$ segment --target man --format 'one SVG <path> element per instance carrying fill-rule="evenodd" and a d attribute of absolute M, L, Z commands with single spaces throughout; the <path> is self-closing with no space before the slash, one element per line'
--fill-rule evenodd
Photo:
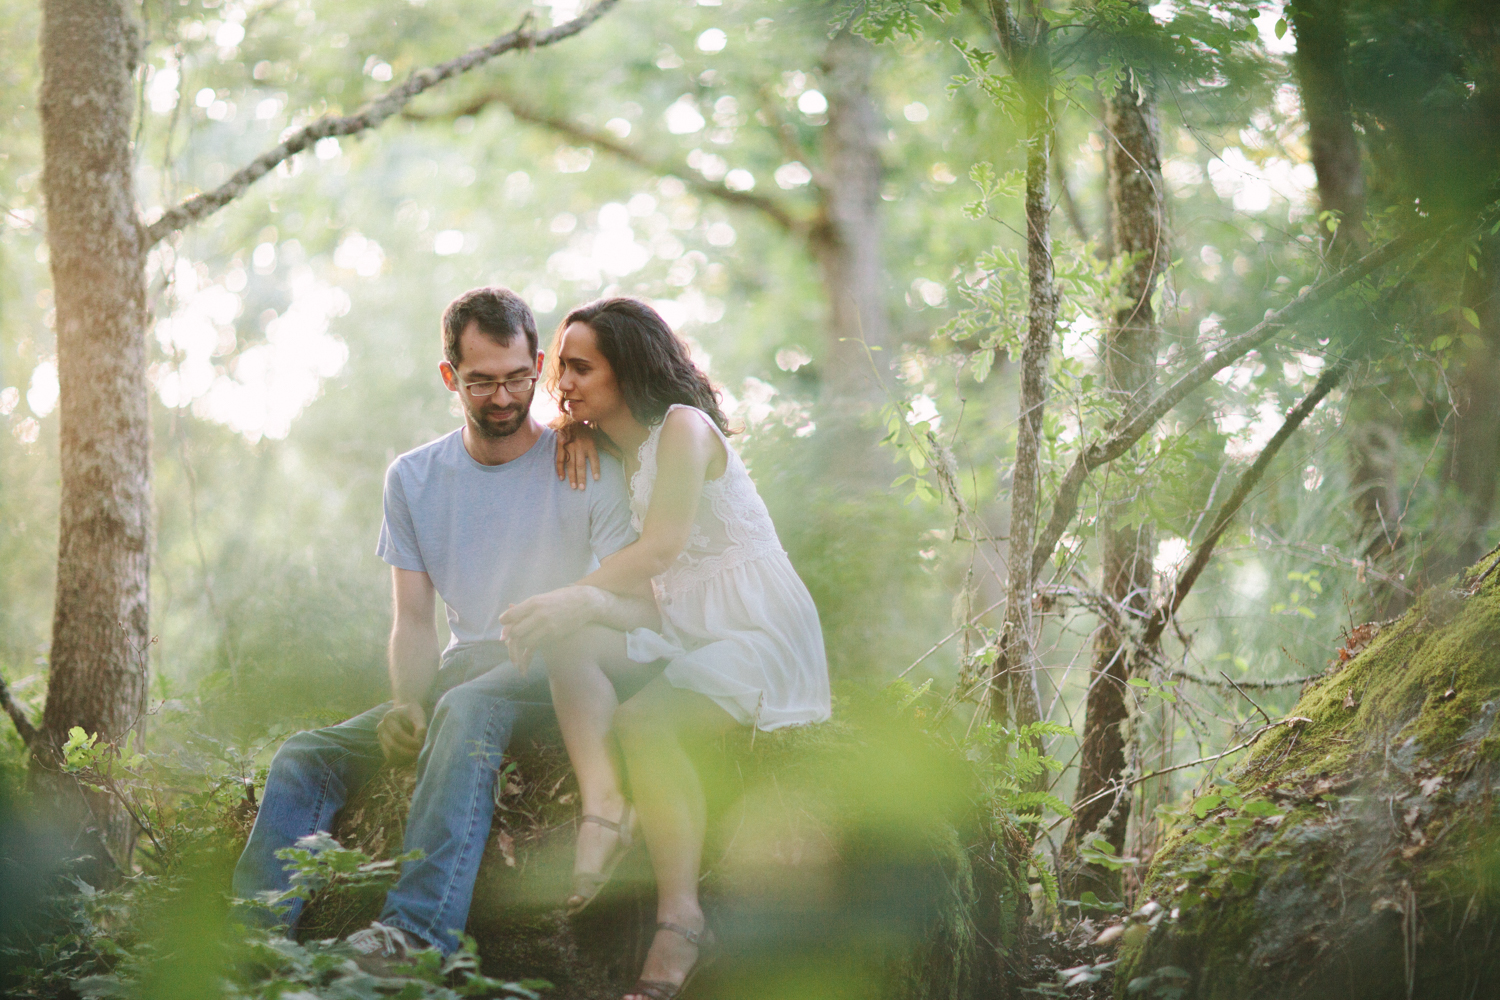
<path fill-rule="evenodd" d="M 530 407 L 542 366 L 534 318 L 525 303 L 509 289 L 474 288 L 449 304 L 443 316 L 444 359 L 438 367 L 446 387 L 459 395 L 465 426 L 399 457 L 387 472 L 378 554 L 392 566 L 395 611 L 388 658 L 393 700 L 336 726 L 293 735 L 273 760 L 256 823 L 234 874 L 235 895 L 244 898 L 289 887 L 289 877 L 274 853 L 317 831 L 329 831 L 342 804 L 384 763 L 417 759 L 417 783 L 406 828 L 404 851 L 423 850 L 423 859 L 405 864 L 377 922 L 349 937 L 367 971 L 383 973 L 414 949 L 432 946 L 449 955 L 466 924 L 475 878 L 492 819 L 494 779 L 521 705 L 548 700 L 545 669 L 518 670 L 508 661 L 498 618 L 510 605 L 573 582 L 634 538 L 623 476 L 607 455 L 605 474 L 588 491 L 574 490 L 555 471 L 556 434 L 531 418 Z M 606 616 L 625 629 L 655 620 L 654 604 L 601 594 Z M 445 601 L 452 639 L 440 657 L 433 611 L 436 594 Z M 650 678 L 642 672 L 610 679 L 628 690 Z M 296 900 L 285 919 L 294 926 L 303 904 Z"/>

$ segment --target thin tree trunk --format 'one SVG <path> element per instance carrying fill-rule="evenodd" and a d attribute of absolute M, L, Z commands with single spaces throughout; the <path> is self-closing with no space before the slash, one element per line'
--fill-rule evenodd
<path fill-rule="evenodd" d="M 1131 260 L 1115 296 L 1115 308 L 1106 325 L 1104 368 L 1106 389 L 1119 399 L 1123 412 L 1129 417 L 1153 395 L 1159 330 L 1151 300 L 1168 259 L 1164 193 L 1160 157 L 1160 131 L 1154 95 L 1127 82 L 1106 104 L 1106 160 L 1112 245 Z M 1075 812 L 1066 852 L 1074 857 L 1082 839 L 1098 832 L 1119 856 L 1124 850 L 1129 799 L 1096 798 L 1097 793 L 1121 779 L 1126 767 L 1128 650 L 1119 625 L 1130 616 L 1119 614 L 1102 620 L 1097 631 L 1085 716 Z M 1156 540 L 1151 525 L 1121 526 L 1116 508 L 1129 497 L 1106 502 L 1101 533 L 1103 594 L 1118 607 L 1143 614 L 1149 603 Z M 1074 872 L 1074 895 L 1086 888 L 1116 898 L 1120 893 L 1120 874 L 1090 867 Z"/>
<path fill-rule="evenodd" d="M 1041 718 L 1036 656 L 1037 630 L 1032 607 L 1036 575 L 1030 555 L 1035 541 L 1039 500 L 1039 453 L 1047 395 L 1048 361 L 1055 332 L 1058 304 L 1051 245 L 1050 163 L 1055 132 L 1051 106 L 1051 68 L 1045 23 L 1038 23 L 1034 39 L 1021 40 L 1007 9 L 997 15 L 997 26 L 1006 40 L 1007 58 L 1022 90 L 1027 137 L 1025 202 L 1029 294 L 1027 335 L 1023 346 L 1016 460 L 1012 472 L 1005 617 L 1002 632 L 1003 639 L 991 699 L 991 713 L 1017 727 Z"/>
<path fill-rule="evenodd" d="M 146 695 L 151 501 L 150 432 L 146 376 L 144 252 L 132 184 L 131 125 L 135 111 L 132 78 L 140 43 L 138 24 L 125 0 L 44 0 L 41 45 L 43 76 L 40 107 L 44 146 L 43 180 L 55 304 L 60 395 L 60 539 L 47 701 L 32 773 L 44 784 L 57 784 L 54 755 L 74 725 L 113 743 L 140 722 Z M 111 850 L 121 859 L 132 837 L 128 822 L 121 813 L 91 796 L 92 815 Z"/>
<path fill-rule="evenodd" d="M 883 132 L 871 92 L 876 52 L 866 40 L 845 31 L 830 41 L 822 67 L 828 105 L 828 120 L 822 134 L 822 222 L 811 234 L 810 247 L 819 265 L 828 302 L 827 349 L 821 391 L 825 411 L 862 409 L 882 400 L 882 383 L 889 366 L 892 334 L 886 306 L 887 290 L 881 251 L 883 243 L 881 188 L 884 170 L 879 150 Z M 873 360 L 865 347 L 875 348 Z"/>

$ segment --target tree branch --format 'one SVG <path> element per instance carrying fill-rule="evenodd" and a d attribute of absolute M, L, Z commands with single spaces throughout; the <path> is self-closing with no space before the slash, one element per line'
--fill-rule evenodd
<path fill-rule="evenodd" d="M 1241 475 L 1234 490 L 1217 515 L 1214 523 L 1189 565 L 1179 578 L 1170 602 L 1155 609 L 1142 639 L 1142 645 L 1150 647 L 1155 645 L 1170 618 L 1174 615 L 1210 559 L 1217 542 L 1284 444 L 1349 370 L 1349 362 L 1342 360 L 1325 371 L 1313 388 L 1286 417 L 1281 426 L 1263 449 L 1251 467 Z"/>
<path fill-rule="evenodd" d="M 547 129 L 578 143 L 586 143 L 653 174 L 678 176 L 693 190 L 726 203 L 758 211 L 787 232 L 799 233 L 807 230 L 807 224 L 796 218 L 774 198 L 730 189 L 721 183 L 709 181 L 664 159 L 654 158 L 608 134 L 529 106 L 511 94 L 495 88 L 460 107 L 443 113 L 441 118 L 475 114 L 493 103 L 506 107 L 516 119 Z M 428 120 L 440 116 L 407 111 L 403 116 L 416 120 Z"/>
<path fill-rule="evenodd" d="M 1121 456 L 1156 425 L 1165 414 L 1216 373 L 1243 356 L 1288 325 L 1312 312 L 1370 273 L 1408 253 L 1418 245 L 1451 228 L 1435 221 L 1420 225 L 1383 245 L 1329 278 L 1302 291 L 1290 304 L 1266 314 L 1264 319 L 1249 330 L 1233 338 L 1177 378 L 1109 436 L 1081 450 L 1059 484 L 1050 519 L 1032 551 L 1033 572 L 1039 573 L 1077 511 L 1079 496 L 1089 473 Z"/>
<path fill-rule="evenodd" d="M 20 705 L 14 699 L 3 677 L 0 675 L 0 704 L 13 723 L 24 744 L 30 747 L 36 739 L 38 731 L 29 719 Z"/>
<path fill-rule="evenodd" d="M 543 32 L 534 31 L 528 14 L 515 29 L 478 48 L 432 68 L 416 71 L 404 82 L 349 116 L 324 116 L 292 134 L 234 174 L 214 191 L 195 195 L 171 209 L 143 231 L 143 246 L 150 247 L 168 235 L 204 218 L 243 194 L 249 186 L 286 160 L 324 138 L 353 135 L 376 127 L 403 109 L 414 98 L 447 79 L 458 76 L 511 50 L 543 48 L 576 35 L 605 14 L 619 0 L 599 0 L 577 17 Z"/>
<path fill-rule="evenodd" d="M 1312 681 L 1318 680 L 1326 676 L 1326 672 L 1317 674 L 1270 680 L 1246 680 L 1226 682 L 1205 677 L 1183 670 L 1174 668 L 1166 671 L 1170 677 L 1192 683 L 1221 689 L 1240 688 L 1251 690 L 1275 690 L 1287 687 L 1300 686 Z"/>
<path fill-rule="evenodd" d="M 1207 763 L 1212 763 L 1252 746 L 1267 732 L 1280 726 L 1296 726 L 1313 723 L 1311 719 L 1299 716 L 1289 716 L 1255 730 L 1247 740 L 1221 753 L 1173 765 L 1123 781 L 1115 782 L 1081 802 L 1073 804 L 1074 814 L 1083 807 L 1112 794 L 1117 794 L 1130 787 L 1166 774 Z M 1069 817 L 1063 814 L 1046 828 L 1051 830 Z"/>

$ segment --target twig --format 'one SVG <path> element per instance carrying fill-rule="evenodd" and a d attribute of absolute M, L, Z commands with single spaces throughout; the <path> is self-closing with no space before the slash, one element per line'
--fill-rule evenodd
<path fill-rule="evenodd" d="M 1232 679 L 1221 670 L 1219 672 L 1230 685 L 1261 714 L 1269 725 L 1272 721 L 1268 713 L 1257 703 Z"/>
<path fill-rule="evenodd" d="M 1484 582 L 1496 569 L 1500 564 L 1500 556 L 1497 556 L 1495 560 L 1471 585 L 1468 593 L 1473 594 L 1477 593 Z M 1500 550 L 1500 546 L 1496 550 L 1492 550 L 1491 555 Z"/>
<path fill-rule="evenodd" d="M 14 699 L 3 676 L 0 676 L 0 703 L 13 723 L 24 744 L 30 748 L 38 734 L 36 727 L 31 723 L 24 710 Z"/>
<path fill-rule="evenodd" d="M 1245 741 L 1223 752 L 1157 770 L 1122 782 L 1118 781 L 1072 806 L 1075 813 L 1083 807 L 1124 789 L 1169 773 L 1203 764 L 1217 761 L 1251 746 L 1264 734 L 1274 728 L 1284 725 L 1310 724 L 1313 720 L 1300 716 L 1290 716 L 1259 728 Z M 1049 831 L 1069 817 L 1060 815 L 1045 829 Z"/>
<path fill-rule="evenodd" d="M 533 31 L 529 13 L 516 28 L 481 47 L 431 68 L 416 71 L 404 82 L 349 116 L 324 116 L 296 132 L 254 160 L 213 191 L 197 195 L 168 210 L 161 218 L 143 230 L 143 245 L 149 247 L 174 232 L 209 215 L 244 193 L 249 186 L 286 160 L 324 138 L 353 135 L 376 127 L 403 109 L 414 98 L 447 79 L 457 76 L 512 50 L 542 48 L 569 38 L 587 28 L 619 1 L 599 0 L 577 17 L 543 32 Z"/>
<path fill-rule="evenodd" d="M 1231 681 L 1230 685 L 1239 688 L 1246 688 L 1256 690 L 1272 690 L 1286 687 L 1299 686 L 1324 677 L 1326 673 L 1315 674 L 1290 678 L 1267 680 L 1248 680 L 1237 683 Z M 1227 687 L 1224 683 L 1213 679 L 1201 676 L 1179 669 L 1169 669 L 1167 672 L 1170 677 L 1202 685 L 1222 688 Z"/>
<path fill-rule="evenodd" d="M 403 116 L 415 120 L 426 120 L 474 114 L 491 104 L 503 105 L 516 119 L 553 131 L 574 141 L 591 145 L 651 173 L 678 177 L 697 192 L 733 205 L 750 208 L 762 213 L 787 232 L 803 232 L 809 228 L 806 223 L 793 217 L 777 199 L 744 191 L 735 191 L 720 183 L 712 182 L 659 158 L 655 158 L 605 133 L 532 107 L 507 92 L 497 89 L 479 96 L 462 106 L 438 115 L 404 110 Z"/>
<path fill-rule="evenodd" d="M 893 679 L 898 680 L 902 678 L 917 666 L 936 652 L 950 640 L 977 622 L 981 618 L 993 611 L 1006 601 L 1002 598 L 978 613 L 936 643 Z"/>

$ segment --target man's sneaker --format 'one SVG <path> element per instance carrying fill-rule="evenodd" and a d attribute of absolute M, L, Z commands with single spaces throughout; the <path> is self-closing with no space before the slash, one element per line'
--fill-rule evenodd
<path fill-rule="evenodd" d="M 398 967 L 412 963 L 411 953 L 422 949 L 425 945 L 400 930 L 377 921 L 347 937 L 347 942 L 355 952 L 354 961 L 363 972 L 381 978 L 389 978 L 400 974 Z"/>

